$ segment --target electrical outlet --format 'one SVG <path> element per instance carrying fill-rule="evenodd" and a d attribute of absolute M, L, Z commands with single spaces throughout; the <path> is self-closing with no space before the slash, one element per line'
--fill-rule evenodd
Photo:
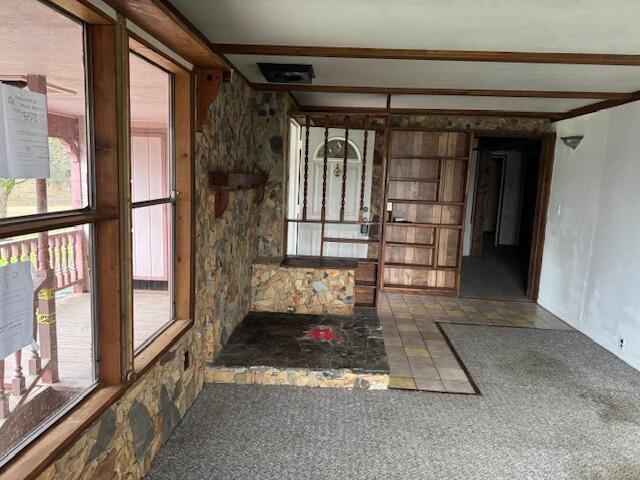
<path fill-rule="evenodd" d="M 624 337 L 619 337 L 618 340 L 618 347 L 619 351 L 624 352 L 625 348 L 625 341 Z"/>

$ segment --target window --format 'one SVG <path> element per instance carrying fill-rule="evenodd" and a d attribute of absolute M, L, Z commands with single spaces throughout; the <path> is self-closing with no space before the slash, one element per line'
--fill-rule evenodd
<path fill-rule="evenodd" d="M 299 160 L 290 162 L 289 180 L 287 255 L 359 258 L 376 258 L 377 231 L 380 191 L 380 169 L 375 170 L 373 159 L 374 132 L 350 128 L 347 141 L 344 129 L 297 126 L 295 122 L 290 125 L 291 131 L 291 158 Z M 347 145 L 346 166 L 345 172 L 345 145 Z M 374 170 L 378 171 L 378 176 L 374 176 Z"/>
<path fill-rule="evenodd" d="M 174 166 L 172 150 L 172 75 L 161 68 L 132 52 L 130 56 L 130 65 L 132 198 L 133 302 L 133 321 L 134 349 L 139 350 L 175 318 L 173 281 L 174 273 L 173 261 L 174 243 L 174 201 L 172 193 L 174 182 Z"/>
<path fill-rule="evenodd" d="M 4 49 L 0 59 L 1 90 L 34 110 L 40 132 L 36 135 L 37 149 L 14 151 L 36 160 L 27 174 L 16 175 L 13 143 L 5 142 L 5 115 L 0 115 L 0 189 L 8 184 L 0 203 L 0 273 L 0 473 L 12 478 L 22 478 L 27 471 L 42 472 L 49 462 L 82 433 L 97 411 L 110 405 L 123 393 L 127 382 L 146 371 L 193 323 L 193 214 L 192 99 L 194 75 L 133 34 L 126 44 L 126 20 L 114 20 L 74 0 L 60 2 L 83 21 L 41 0 L 26 0 L 19 2 L 0 2 L 0 41 Z M 123 141 L 122 132 L 130 132 L 129 142 Z M 124 74 L 128 57 L 130 77 Z M 63 416 L 73 410 L 73 419 Z M 125 205 L 130 191 L 132 202 Z M 128 88 L 130 95 L 119 95 Z"/>
<path fill-rule="evenodd" d="M 4 232 L 0 239 L 0 465 L 6 462 L 23 446 L 86 395 L 98 382 L 94 282 L 94 226 L 87 220 L 94 211 L 92 163 L 89 151 L 87 77 L 85 59 L 85 28 L 82 23 L 36 0 L 0 3 L 0 18 L 4 19 L 0 35 L 3 52 L 0 58 L 0 79 L 4 104 L 4 117 L 0 124 L 0 156 L 5 162 L 0 185 L 0 225 Z M 68 211 L 78 211 L 76 220 L 69 221 Z M 33 216 L 27 224 L 23 216 Z M 41 226 L 46 219 L 48 229 Z"/>

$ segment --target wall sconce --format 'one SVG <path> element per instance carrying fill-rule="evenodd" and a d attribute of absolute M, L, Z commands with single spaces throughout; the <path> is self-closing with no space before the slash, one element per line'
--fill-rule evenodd
<path fill-rule="evenodd" d="M 584 137 L 583 135 L 576 135 L 574 136 L 569 136 L 561 137 L 561 139 L 565 145 L 575 150 L 579 145 Z"/>

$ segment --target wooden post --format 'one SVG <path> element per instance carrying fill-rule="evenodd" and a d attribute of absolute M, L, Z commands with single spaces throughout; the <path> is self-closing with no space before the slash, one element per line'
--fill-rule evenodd
<path fill-rule="evenodd" d="M 348 162 L 349 133 L 348 118 L 347 116 L 345 119 L 346 128 L 345 126 L 345 133 L 343 161 L 342 182 L 341 202 L 340 215 L 340 221 L 343 222 L 344 220 L 345 205 L 347 176 Z"/>
<path fill-rule="evenodd" d="M 303 200 L 302 219 L 306 221 L 307 219 L 308 183 L 309 143 L 310 120 L 309 115 L 305 115 L 305 124 L 306 128 L 305 135 L 305 144 L 304 167 L 304 175 L 303 196 Z"/>
<path fill-rule="evenodd" d="M 0 359 L 0 419 L 4 419 L 8 417 L 9 413 L 9 400 L 8 396 L 5 391 L 4 381 L 5 367 L 4 363 L 4 359 Z"/>
<path fill-rule="evenodd" d="M 44 383 L 54 383 L 59 381 L 57 359 L 57 341 L 54 279 L 49 260 L 49 240 L 47 231 L 38 233 L 38 248 L 37 252 L 38 264 L 37 275 L 46 278 L 38 295 L 38 307 L 36 316 L 38 325 L 38 337 L 40 341 L 41 356 L 50 360 L 47 370 L 41 378 Z M 36 179 L 36 200 L 38 213 L 46 213 L 48 209 L 46 179 Z M 46 94 L 46 77 L 41 75 L 27 75 L 27 86 L 30 91 Z M 30 363 L 30 371 L 39 367 Z"/>

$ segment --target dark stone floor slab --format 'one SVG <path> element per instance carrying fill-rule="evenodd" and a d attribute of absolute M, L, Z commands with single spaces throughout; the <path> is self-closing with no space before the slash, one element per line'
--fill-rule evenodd
<path fill-rule="evenodd" d="M 325 316 L 256 312 L 251 312 L 231 336 L 214 362 L 214 366 L 237 367 L 268 366 L 277 368 L 340 369 L 349 369 L 355 372 L 380 373 L 388 373 L 389 369 L 380 325 L 375 309 L 358 307 L 352 316 Z"/>

